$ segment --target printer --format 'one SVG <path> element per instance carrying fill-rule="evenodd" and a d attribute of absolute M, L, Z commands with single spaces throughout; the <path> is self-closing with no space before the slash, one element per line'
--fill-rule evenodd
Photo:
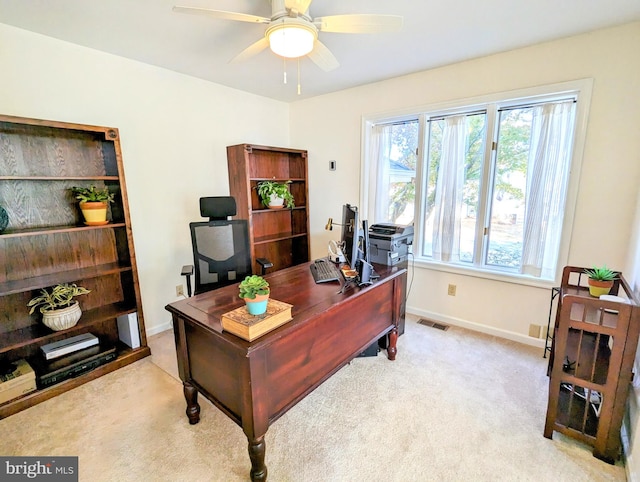
<path fill-rule="evenodd" d="M 408 254 L 408 246 L 412 244 L 414 233 L 413 225 L 401 225 L 380 223 L 382 224 L 374 224 L 369 227 L 369 232 L 370 262 L 391 266 L 406 261 Z"/>

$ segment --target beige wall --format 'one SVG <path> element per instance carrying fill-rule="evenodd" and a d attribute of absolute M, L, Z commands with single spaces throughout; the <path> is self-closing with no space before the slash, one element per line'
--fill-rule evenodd
<path fill-rule="evenodd" d="M 326 232 L 323 228 L 327 218 L 339 216 L 343 202 L 358 203 L 360 180 L 361 120 L 363 116 L 404 110 L 410 107 L 469 98 L 494 93 L 587 78 L 593 78 L 591 106 L 568 264 L 583 266 L 605 263 L 612 268 L 622 269 L 627 259 L 640 177 L 640 104 L 640 55 L 640 23 L 635 23 L 516 50 L 297 102 L 291 105 L 291 143 L 309 148 L 311 188 L 310 192 L 312 248 L 313 256 L 323 256 L 327 241 L 340 234 Z M 549 290 L 416 267 L 415 278 L 408 302 L 410 311 L 451 323 L 469 327 L 541 346 L 542 341 L 528 337 L 529 323 L 546 325 L 549 306 Z M 446 296 L 449 282 L 457 285 L 457 297 Z M 336 160 L 338 168 L 334 173 L 328 170 L 328 160 Z"/>
<path fill-rule="evenodd" d="M 120 132 L 146 326 L 149 334 L 169 328 L 170 316 L 163 306 L 175 300 L 175 286 L 183 282 L 180 273 L 181 265 L 193 263 L 188 222 L 200 219 L 198 199 L 202 195 L 228 195 L 226 146 L 244 142 L 288 147 L 288 108 L 286 104 L 67 43 L 0 24 L 0 110 L 2 114 L 117 127 Z"/>

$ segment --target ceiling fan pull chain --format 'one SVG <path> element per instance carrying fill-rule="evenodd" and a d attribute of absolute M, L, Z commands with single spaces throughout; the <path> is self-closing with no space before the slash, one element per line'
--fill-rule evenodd
<path fill-rule="evenodd" d="M 287 80 L 286 63 L 286 58 L 283 57 L 283 76 L 284 84 L 287 84 Z"/>
<path fill-rule="evenodd" d="M 300 74 L 300 58 L 298 58 L 297 61 L 297 76 L 298 80 L 297 87 L 297 94 L 300 95 L 301 93 Z"/>

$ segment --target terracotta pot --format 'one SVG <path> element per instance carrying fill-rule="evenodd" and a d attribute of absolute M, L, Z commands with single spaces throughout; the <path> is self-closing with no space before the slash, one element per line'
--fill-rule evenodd
<path fill-rule="evenodd" d="M 256 295 L 255 299 L 244 298 L 248 312 L 252 315 L 260 315 L 265 313 L 266 311 L 269 297 L 269 293 L 265 295 Z"/>
<path fill-rule="evenodd" d="M 589 278 L 588 280 L 590 295 L 595 297 L 599 297 L 603 295 L 609 294 L 614 282 L 612 280 L 608 281 L 604 281 L 596 280 Z"/>
<path fill-rule="evenodd" d="M 80 202 L 80 208 L 84 216 L 86 225 L 103 225 L 109 223 L 106 219 L 107 215 L 107 210 L 108 206 L 106 202 Z"/>

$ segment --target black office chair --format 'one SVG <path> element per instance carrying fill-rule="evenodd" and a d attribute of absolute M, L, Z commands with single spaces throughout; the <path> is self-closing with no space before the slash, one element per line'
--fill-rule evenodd
<path fill-rule="evenodd" d="M 208 217 L 210 221 L 194 222 L 190 223 L 191 236 L 194 260 L 194 265 L 184 265 L 181 274 L 186 277 L 188 297 L 192 293 L 191 278 L 195 268 L 195 295 L 204 292 L 241 281 L 246 276 L 252 274 L 252 266 L 248 230 L 248 224 L 246 220 L 232 220 L 228 217 L 236 215 L 236 203 L 234 197 L 206 197 L 200 198 L 200 209 L 202 217 Z M 267 269 L 274 265 L 262 257 L 256 260 L 261 267 L 261 274 L 265 273 Z"/>

